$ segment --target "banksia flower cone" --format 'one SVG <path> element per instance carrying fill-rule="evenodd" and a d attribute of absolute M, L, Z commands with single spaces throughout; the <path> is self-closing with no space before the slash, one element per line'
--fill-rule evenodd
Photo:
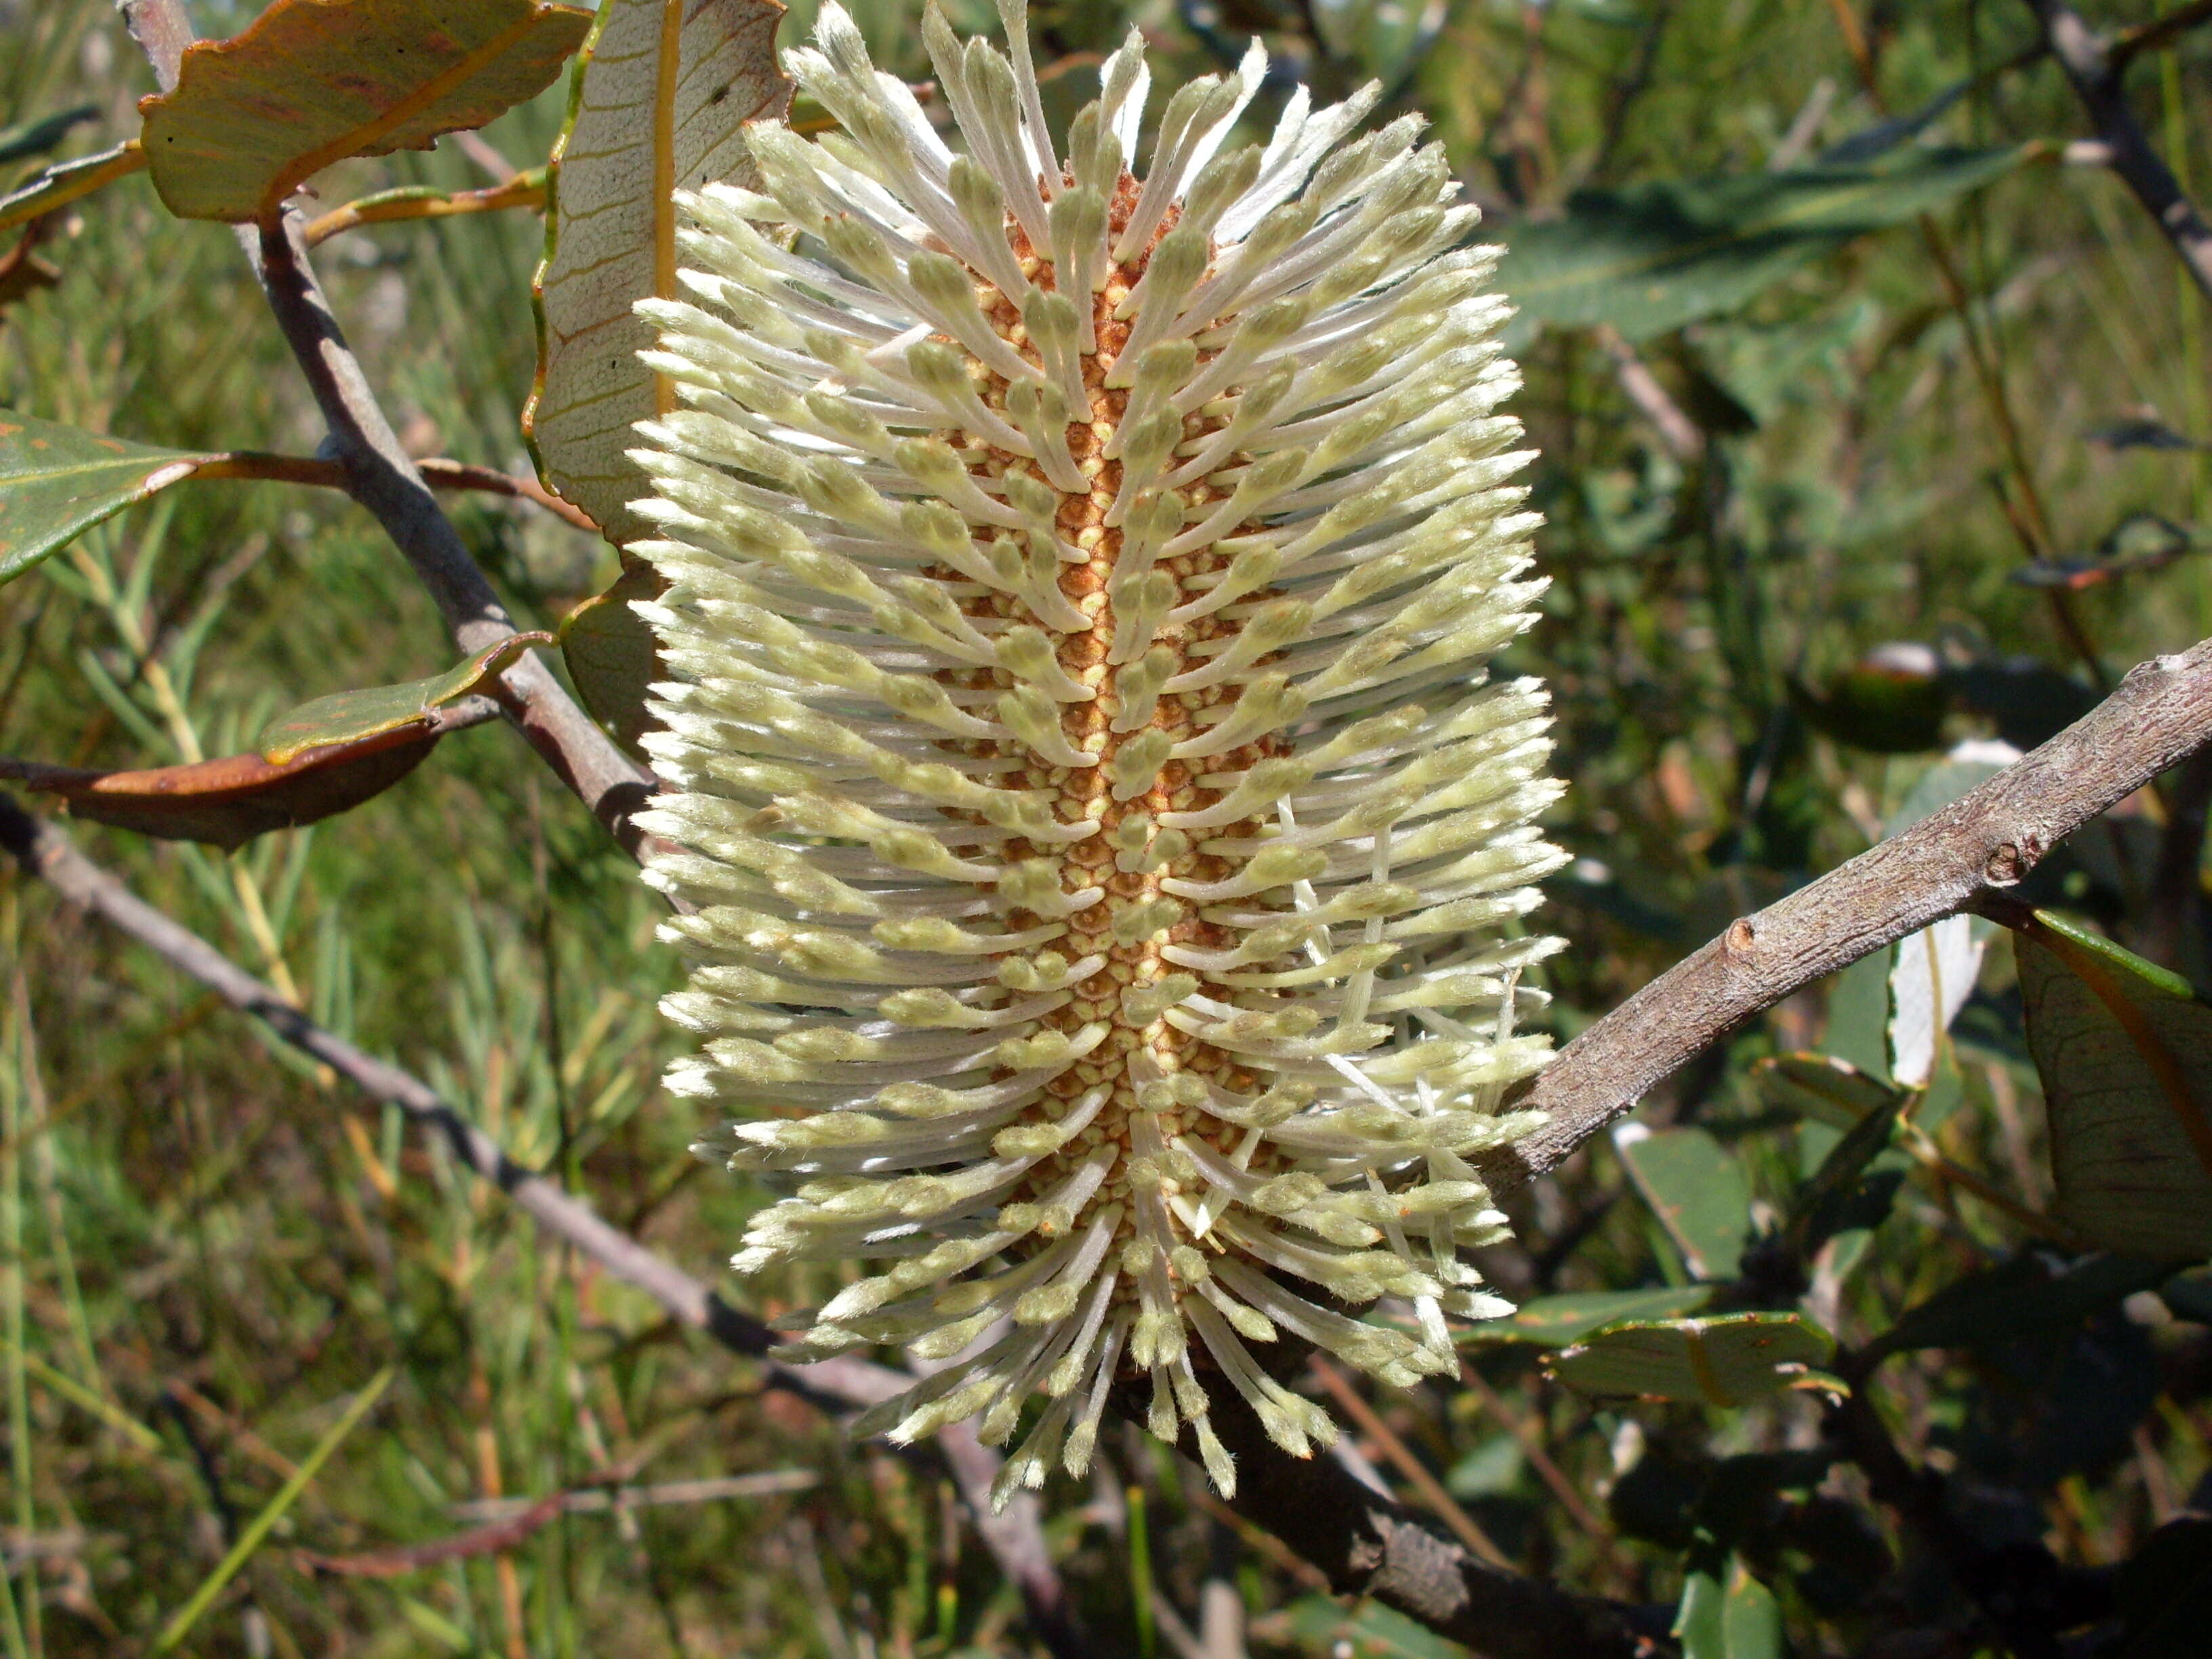
<path fill-rule="evenodd" d="M 1444 1318 L 1504 1312 L 1458 1252 L 1503 1232 L 1471 1159 L 1534 1126 L 1498 1103 L 1546 1050 L 1514 1030 L 1519 972 L 1557 942 L 1513 935 L 1560 856 L 1531 822 L 1553 798 L 1542 689 L 1487 679 L 1486 660 L 1533 620 L 1519 426 L 1497 410 L 1518 381 L 1495 337 L 1506 307 L 1484 289 L 1496 251 L 1464 246 L 1477 218 L 1411 118 L 1353 137 L 1373 92 L 1316 112 L 1299 90 L 1265 145 L 1224 146 L 1262 77 L 1261 53 L 1168 99 L 1141 179 L 1133 174 L 1149 77 L 1133 32 L 1057 151 L 1046 131 L 1019 0 L 1001 0 L 1011 51 L 958 39 L 933 7 L 924 34 L 963 147 L 951 149 L 833 3 L 787 68 L 842 129 L 812 143 L 772 122 L 750 130 L 763 192 L 715 185 L 684 198 L 686 302 L 647 302 L 683 407 L 641 428 L 665 598 L 648 607 L 669 667 L 651 750 L 669 788 L 638 821 L 673 844 L 647 878 L 695 907 L 665 925 L 696 965 L 667 1011 L 704 1039 L 671 1086 L 742 1115 L 717 1149 L 789 1194 L 756 1216 L 736 1266 L 864 1258 L 884 1263 L 818 1310 L 798 1353 L 892 1343 L 942 1367 L 861 1424 L 906 1440 L 979 1413 L 987 1443 L 1022 1436 L 1000 1491 L 1086 1468 L 1112 1383 L 1150 1376 L 1152 1431 L 1170 1440 L 1188 1423 L 1216 1486 L 1232 1489 L 1233 1462 L 1208 1422 L 1208 1387 L 1238 1390 L 1279 1445 L 1305 1456 L 1335 1428 L 1254 1355 L 1287 1336 L 1398 1385 L 1456 1368 Z"/>

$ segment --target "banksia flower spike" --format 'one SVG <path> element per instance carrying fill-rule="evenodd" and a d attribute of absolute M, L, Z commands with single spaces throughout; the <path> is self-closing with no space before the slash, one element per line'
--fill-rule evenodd
<path fill-rule="evenodd" d="M 1301 89 L 1264 145 L 1224 146 L 1262 79 L 1262 54 L 1168 99 L 1142 179 L 1132 175 L 1150 78 L 1133 31 L 1058 150 L 1047 135 L 1019 0 L 1001 0 L 1010 51 L 958 39 L 933 6 L 924 35 L 963 148 L 949 147 L 834 3 L 787 67 L 842 129 L 812 143 L 772 122 L 750 130 L 763 191 L 713 186 L 684 198 L 686 302 L 647 302 L 682 407 L 641 428 L 665 599 L 647 607 L 670 672 L 649 745 L 669 789 L 638 822 L 672 844 L 647 878 L 693 907 L 665 925 L 696 964 L 667 1012 L 704 1039 L 671 1086 L 743 1115 L 717 1149 L 789 1194 L 756 1216 L 737 1267 L 866 1257 L 884 1263 L 818 1310 L 799 1353 L 894 1343 L 943 1367 L 861 1423 L 906 1440 L 980 1413 L 985 1441 L 1008 1441 L 1037 1400 L 1000 1492 L 1086 1467 L 1115 1379 L 1150 1377 L 1152 1431 L 1172 1440 L 1186 1421 L 1224 1493 L 1234 1468 L 1207 1419 L 1209 1383 L 1237 1389 L 1279 1446 L 1305 1456 L 1335 1428 L 1254 1356 L 1287 1334 L 1396 1385 L 1456 1368 L 1444 1318 L 1504 1312 L 1458 1252 L 1503 1232 L 1471 1159 L 1533 1127 L 1498 1103 L 1546 1048 L 1514 1029 L 1519 972 L 1557 942 L 1510 935 L 1560 858 L 1532 823 L 1553 798 L 1542 689 L 1487 680 L 1485 660 L 1533 620 L 1519 426 L 1497 410 L 1518 381 L 1496 337 L 1507 308 L 1485 289 L 1496 250 L 1464 246 L 1477 218 L 1412 118 L 1354 137 L 1374 91 L 1316 112 Z M 1408 1310 L 1393 1324 L 1354 1316 L 1381 1297 Z"/>

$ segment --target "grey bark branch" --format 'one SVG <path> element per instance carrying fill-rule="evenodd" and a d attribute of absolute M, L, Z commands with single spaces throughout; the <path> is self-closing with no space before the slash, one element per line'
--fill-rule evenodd
<path fill-rule="evenodd" d="M 0 847 L 73 907 L 114 926 L 303 1053 L 326 1065 L 370 1098 L 397 1106 L 421 1128 L 439 1139 L 463 1167 L 500 1188 L 546 1236 L 575 1249 L 611 1276 L 648 1294 L 676 1320 L 735 1352 L 760 1360 L 775 1382 L 831 1408 L 864 1407 L 898 1392 L 913 1380 L 900 1372 L 849 1357 L 793 1366 L 765 1357 L 778 1339 L 766 1325 L 729 1304 L 690 1274 L 605 1220 L 587 1203 L 510 1158 L 493 1139 L 417 1078 L 333 1035 L 187 928 L 136 896 L 121 881 L 86 858 L 57 827 L 25 813 L 11 799 L 0 794 Z M 1036 1499 L 1029 1494 L 994 1516 L 988 1495 L 1000 1461 L 963 1422 L 940 1433 L 939 1443 L 988 1547 L 1024 1594 L 1033 1626 L 1060 1659 L 1076 1659 L 1087 1652 L 1043 1540 Z"/>
<path fill-rule="evenodd" d="M 2201 291 L 2212 299 L 2212 227 L 2182 191 L 2175 175 L 2151 145 L 2127 104 L 2124 84 L 2125 65 L 2141 47 L 2118 54 L 2063 0 L 2026 0 L 2043 27 L 2046 44 L 2065 72 L 2109 154 L 2109 164 L 2167 236 Z M 2191 6 L 2171 21 L 2177 28 L 2205 20 L 2205 8 Z"/>
<path fill-rule="evenodd" d="M 282 331 L 313 392 L 347 477 L 349 493 L 376 517 L 432 596 L 453 639 L 471 652 L 519 631 L 399 441 L 337 322 L 307 255 L 297 216 L 287 213 L 280 222 L 239 228 L 239 237 Z M 500 702 L 532 747 L 627 849 L 635 853 L 637 838 L 628 820 L 652 788 L 652 775 L 630 762 L 573 700 L 539 656 L 530 652 L 505 672 Z M 127 20 L 165 91 L 173 88 L 182 53 L 196 37 L 180 0 L 135 0 L 125 7 Z"/>
<path fill-rule="evenodd" d="M 2212 740 L 2212 640 L 2181 653 L 2140 664 L 2112 696 L 2073 726 L 1954 803 L 1729 929 L 1581 1032 L 1513 1103 L 1549 1115 L 1534 1135 L 1486 1159 L 1485 1176 L 1502 1190 L 1555 1168 L 1668 1074 L 1735 1027 L 1800 988 L 1883 946 L 2017 884 L 2059 841 Z"/>

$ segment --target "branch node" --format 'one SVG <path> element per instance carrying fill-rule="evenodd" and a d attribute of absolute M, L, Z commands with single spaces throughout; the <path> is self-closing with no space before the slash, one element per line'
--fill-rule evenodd
<path fill-rule="evenodd" d="M 2039 854 L 2033 836 L 2023 837 L 2023 845 L 2008 842 L 2000 843 L 1989 855 L 1984 868 L 1984 880 L 1993 887 L 2008 887 L 2018 884 L 2033 866 Z"/>
<path fill-rule="evenodd" d="M 1723 940 L 1724 950 L 1731 957 L 1741 957 L 1750 956 L 1757 942 L 1754 927 L 1751 918 L 1741 917 L 1731 923 L 1726 931 Z"/>

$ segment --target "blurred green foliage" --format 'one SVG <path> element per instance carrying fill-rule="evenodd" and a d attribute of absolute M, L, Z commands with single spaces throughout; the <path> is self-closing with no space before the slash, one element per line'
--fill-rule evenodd
<path fill-rule="evenodd" d="M 1054 118 L 1087 98 L 1094 56 L 1138 20 L 1170 78 L 1220 66 L 1256 31 L 1278 57 L 1269 108 L 1297 77 L 1334 94 L 1371 76 L 1429 117 L 1498 235 L 1584 273 L 1576 306 L 1520 325 L 1549 618 L 1503 665 L 1553 684 L 1569 795 L 1553 830 L 1578 855 L 1547 921 L 1577 942 L 1548 971 L 1564 1037 L 1740 914 L 1864 848 L 1960 738 L 2039 741 L 2133 662 L 2212 632 L 2212 370 L 2203 301 L 2114 178 L 2061 160 L 2081 114 L 2018 3 L 1841 0 L 1036 0 Z M 573 1261 L 343 1086 L 227 1017 L 160 964 L 12 878 L 0 887 L 0 1304 L 9 1452 L 0 1637 L 9 1654 L 139 1651 L 380 1364 L 398 1376 L 193 1632 L 203 1652 L 918 1655 L 1028 1652 L 1015 1599 L 963 1526 L 935 1459 L 862 1444 Z M 1887 1085 L 1887 955 L 1737 1034 L 1649 1100 L 1641 1158 L 1605 1147 L 1516 1200 L 1522 1241 L 1485 1262 L 1535 1340 L 1470 1346 L 1481 1388 L 1378 1401 L 1396 1432 L 1528 1570 L 1634 1602 L 1675 1604 L 1698 1653 L 1850 1652 L 1884 1638 L 1966 1652 L 1990 1627 L 1823 1449 L 1820 1395 L 1792 1388 L 1743 1409 L 1585 1397 L 1551 1376 L 1541 1346 L 1698 1307 L 1801 1306 L 1865 1362 L 1853 1376 L 1912 1455 L 1948 1471 L 1973 1538 L 2090 1567 L 2127 1561 L 2207 1477 L 2212 1363 L 2202 1294 L 2139 1295 L 2164 1269 L 2091 1255 L 2058 1224 L 2010 952 L 1998 945 L 1903 1128 L 1806 1185 Z M 509 736 L 467 732 L 368 808 L 222 856 L 84 828 L 89 849 L 339 1031 L 426 1074 L 507 1146 L 687 1264 L 724 1255 L 757 1196 L 688 1157 L 701 1123 L 657 1090 L 673 958 L 652 943 L 656 904 L 599 830 Z M 366 514 L 331 491 L 210 482 L 109 520 L 0 593 L 0 753 L 66 764 L 142 768 L 237 750 L 285 707 L 450 665 L 434 612 Z M 0 406 L 178 450 L 313 450 L 320 425 L 227 230 L 170 220 L 141 176 L 78 203 L 40 245 L 60 277 L 0 309 Z M 517 212 L 352 230 L 319 256 L 337 311 L 410 449 L 520 472 L 538 223 Z M 1443 1652 L 1396 1615 L 1345 1610 L 1227 1530 L 1193 1476 L 1130 1431 L 1092 1493 L 1055 1491 L 1048 1531 L 1085 1619 L 1115 1651 L 1135 1642 L 1126 1484 L 1150 1486 L 1150 1579 L 1189 1619 L 1207 1579 L 1232 1588 L 1253 1653 Z M 113 11 L 90 0 L 0 1 L 0 187 L 131 135 L 150 76 Z M 2201 882 L 2156 889 L 2166 805 L 2147 796 L 2094 826 L 2038 873 L 2033 890 L 2204 984 Z M 512 1547 L 389 1578 L 314 1576 L 294 1550 L 340 1557 L 459 1534 L 509 1496 L 783 1470 L 818 1477 L 802 1491 L 564 1516 Z M 617 574 L 607 548 L 525 504 L 457 496 L 456 522 L 524 627 L 549 627 Z M 2212 30 L 2197 30 L 2136 66 L 2133 107 L 2184 180 L 2212 186 Z M 483 161 L 449 139 L 436 153 L 341 165 L 317 182 L 324 206 L 388 186 L 481 187 Z M 2169 1620 L 2203 1544 L 2167 1530 L 2106 1611 L 2130 1640 Z M 518 167 L 542 161 L 561 119 L 558 87 L 483 135 Z M 910 0 L 856 7 L 883 63 L 926 77 Z M 1837 189 L 1948 167 L 1943 187 L 1844 211 Z M 769 1316 L 827 1293 L 821 1270 L 744 1288 Z M 2152 557 L 2115 538 L 2147 514 L 2180 539 Z M 196 6 L 205 34 L 242 27 L 250 6 Z M 2107 0 L 2100 27 L 2152 18 L 2150 0 Z M 1906 1336 L 1867 1345 L 1941 1289 Z"/>

